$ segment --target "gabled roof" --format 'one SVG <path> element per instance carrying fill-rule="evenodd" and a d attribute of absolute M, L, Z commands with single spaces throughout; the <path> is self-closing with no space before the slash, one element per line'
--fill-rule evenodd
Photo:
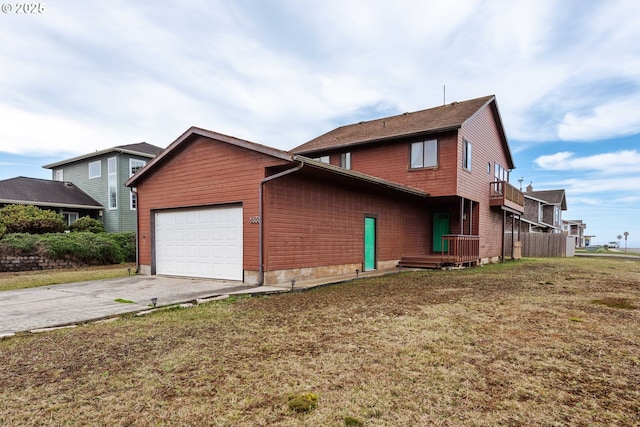
<path fill-rule="evenodd" d="M 565 194 L 565 189 L 557 189 L 559 190 L 533 191 L 529 191 L 524 193 L 525 197 L 531 198 L 550 204 L 560 205 L 562 210 L 567 210 L 567 206 Z"/>
<path fill-rule="evenodd" d="M 494 95 L 464 101 L 452 103 L 437 107 L 409 113 L 343 126 L 326 133 L 293 149 L 292 152 L 309 156 L 322 151 L 350 147 L 367 143 L 380 142 L 402 138 L 426 135 L 460 129 L 464 123 L 486 106 L 490 104 L 499 127 L 498 131 L 501 137 L 509 163 L 509 169 L 513 169 L 514 165 L 508 145 Z"/>
<path fill-rule="evenodd" d="M 147 175 L 151 170 L 155 170 L 158 164 L 162 163 L 166 158 L 170 157 L 173 153 L 178 151 L 185 142 L 193 137 L 201 136 L 221 141 L 233 145 L 245 148 L 285 160 L 291 160 L 290 154 L 284 151 L 219 133 L 193 126 L 192 126 L 175 140 L 168 147 L 125 182 L 125 186 L 135 186 L 135 183 Z"/>
<path fill-rule="evenodd" d="M 162 152 L 162 148 L 144 142 L 132 144 L 118 146 L 82 155 L 72 158 L 49 164 L 43 166 L 43 168 L 50 169 L 64 165 L 112 153 L 122 153 L 142 157 L 153 158 Z"/>
<path fill-rule="evenodd" d="M 103 209 L 102 205 L 70 182 L 56 181 L 24 177 L 17 177 L 0 181 L 0 203 L 7 204 L 22 204 L 42 206 L 61 207 L 89 209 Z"/>
<path fill-rule="evenodd" d="M 401 185 L 366 174 L 317 161 L 300 155 L 294 155 L 288 152 L 204 129 L 192 126 L 172 143 L 158 156 L 151 161 L 128 180 L 125 185 L 131 188 L 159 167 L 167 157 L 180 150 L 184 143 L 193 137 L 201 136 L 220 141 L 267 155 L 295 164 L 295 162 L 302 163 L 305 167 L 305 171 L 308 167 L 335 175 L 358 181 L 421 197 L 428 197 L 429 194 L 421 190 Z"/>

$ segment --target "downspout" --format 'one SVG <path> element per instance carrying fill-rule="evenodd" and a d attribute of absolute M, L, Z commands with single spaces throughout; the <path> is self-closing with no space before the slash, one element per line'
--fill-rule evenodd
<path fill-rule="evenodd" d="M 270 181 L 298 171 L 303 167 L 304 163 L 300 161 L 299 165 L 295 167 L 270 176 L 265 178 L 260 182 L 259 193 L 259 219 L 260 217 L 259 226 L 259 272 L 257 286 L 262 286 L 264 282 L 264 236 L 263 215 L 264 211 L 263 200 L 263 190 L 264 184 Z"/>
<path fill-rule="evenodd" d="M 140 244 L 139 239 L 139 231 L 138 227 L 139 217 L 139 198 L 137 192 L 137 187 L 132 187 L 131 192 L 135 194 L 136 198 L 136 215 L 135 228 L 136 250 L 135 257 L 136 267 L 135 274 L 139 274 L 139 248 Z"/>

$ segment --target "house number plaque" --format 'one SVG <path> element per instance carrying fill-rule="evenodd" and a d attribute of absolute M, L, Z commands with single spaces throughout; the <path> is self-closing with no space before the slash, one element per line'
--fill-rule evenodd
<path fill-rule="evenodd" d="M 260 222 L 260 217 L 258 216 L 253 216 L 249 218 L 250 223 L 253 224 L 259 224 Z"/>

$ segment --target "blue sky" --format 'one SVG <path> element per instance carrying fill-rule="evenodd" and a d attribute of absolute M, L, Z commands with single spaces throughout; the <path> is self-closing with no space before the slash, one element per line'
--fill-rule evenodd
<path fill-rule="evenodd" d="M 636 0 L 523 0 L 391 1 L 361 0 L 261 0 L 107 1 L 47 1 L 41 14 L 0 13 L 0 146 L 0 179 L 21 176 L 51 178 L 45 164 L 113 146 L 143 141 L 165 147 L 192 125 L 287 150 L 343 124 L 442 105 L 444 97 L 448 103 L 495 93 L 516 165 L 510 179 L 514 185 L 533 183 L 534 190 L 565 188 L 568 206 L 564 219 L 583 219 L 596 243 L 606 243 L 628 230 L 630 247 L 640 247 L 640 39 L 640 3 Z"/>

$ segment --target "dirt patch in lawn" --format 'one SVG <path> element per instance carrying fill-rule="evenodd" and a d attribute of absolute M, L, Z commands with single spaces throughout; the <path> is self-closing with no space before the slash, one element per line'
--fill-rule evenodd
<path fill-rule="evenodd" d="M 638 334 L 640 310 L 615 308 L 592 302 L 610 299 L 623 300 L 637 307 L 640 303 L 640 263 L 629 261 L 579 259 L 521 261 L 466 270 L 413 272 L 349 282 L 299 293 L 235 299 L 143 317 L 32 336 L 20 336 L 0 342 L 3 363 L 0 369 L 0 424 L 31 425 L 53 424 L 148 425 L 386 425 L 578 425 L 634 425 L 640 417 L 640 344 Z M 305 411 L 291 408 L 292 396 L 313 401 Z"/>

